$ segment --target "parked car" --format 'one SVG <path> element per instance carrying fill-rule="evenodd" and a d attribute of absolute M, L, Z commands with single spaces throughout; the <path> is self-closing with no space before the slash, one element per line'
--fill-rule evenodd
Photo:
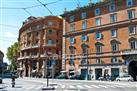
<path fill-rule="evenodd" d="M 133 81 L 133 77 L 130 75 L 123 75 L 125 76 L 120 76 L 116 78 L 116 81 Z"/>
<path fill-rule="evenodd" d="M 57 79 L 67 79 L 67 76 L 64 74 L 59 74 L 61 75 L 57 76 Z"/>
<path fill-rule="evenodd" d="M 71 78 L 69 79 L 76 80 L 82 80 L 81 77 L 81 75 L 73 75 L 69 77 Z"/>
<path fill-rule="evenodd" d="M 2 84 L 2 78 L 0 76 L 0 84 Z"/>

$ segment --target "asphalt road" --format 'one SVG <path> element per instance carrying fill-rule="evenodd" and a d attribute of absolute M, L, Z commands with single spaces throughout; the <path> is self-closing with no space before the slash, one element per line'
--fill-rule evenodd
<path fill-rule="evenodd" d="M 88 81 L 82 80 L 78 81 L 74 80 L 62 80 L 56 79 L 54 80 L 50 80 L 49 82 L 50 86 L 54 86 L 55 88 L 55 90 L 53 91 L 137 91 L 137 82 L 117 82 L 113 81 L 115 82 L 98 81 Z M 15 88 L 12 88 L 11 85 L 11 79 L 5 79 L 3 80 L 4 82 L 3 86 L 7 86 L 5 88 L 1 89 L 0 90 L 1 91 L 42 91 L 41 89 L 46 86 L 47 81 L 46 79 L 28 78 L 18 78 L 20 79 L 16 79 L 16 84 Z"/>

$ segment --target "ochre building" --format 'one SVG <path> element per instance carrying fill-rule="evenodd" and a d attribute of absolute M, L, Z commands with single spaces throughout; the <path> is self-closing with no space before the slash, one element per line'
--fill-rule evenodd
<path fill-rule="evenodd" d="M 106 74 L 110 76 L 115 77 L 128 73 L 135 79 L 133 80 L 137 80 L 136 75 L 137 77 L 137 22 L 137 0 L 102 0 L 102 1 L 95 4 L 94 5 L 91 1 L 93 0 L 89 0 L 89 2 L 87 6 L 81 7 L 78 6 L 75 10 L 69 11 L 65 10 L 64 12 L 61 16 L 64 18 L 63 23 L 64 27 L 63 30 L 63 41 L 63 53 L 62 66 L 64 71 L 66 71 L 68 76 L 73 75 L 79 75 L 81 74 L 83 79 L 87 79 L 88 76 L 92 79 L 97 79 L 102 76 L 105 76 Z"/>
<path fill-rule="evenodd" d="M 20 30 L 19 31 L 19 37 L 18 39 L 19 43 L 18 56 L 17 61 L 19 65 L 18 64 L 18 69 L 20 72 L 20 76 L 35 77 L 46 77 L 48 74 L 48 76 L 53 78 L 57 76 L 59 73 L 61 69 L 61 59 L 60 55 L 63 53 L 61 53 L 62 45 L 62 31 L 63 33 L 62 19 L 58 17 L 54 16 L 36 17 L 31 16 L 24 22 Z M 49 69 L 48 73 L 47 71 L 47 66 Z"/>

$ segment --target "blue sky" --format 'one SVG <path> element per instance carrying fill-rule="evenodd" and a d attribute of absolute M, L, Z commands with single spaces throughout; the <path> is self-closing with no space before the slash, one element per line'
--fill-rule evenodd
<path fill-rule="evenodd" d="M 27 12 L 22 9 L 2 9 L 1 7 L 22 8 L 38 5 L 40 5 L 40 3 L 36 0 L 0 0 L 0 46 L 0 50 L 4 52 L 5 56 L 4 58 L 4 62 L 8 62 L 9 63 L 7 59 L 6 58 L 6 52 L 8 47 L 12 44 L 17 41 L 18 36 L 18 32 L 21 26 L 22 26 L 22 22 L 30 16 Z M 65 7 L 68 10 L 72 10 L 76 8 L 79 1 L 81 6 L 86 5 L 87 5 L 89 0 L 60 0 L 59 2 L 52 4 L 47 5 L 47 6 L 54 15 L 59 15 L 63 13 Z M 50 15 L 49 11 L 42 6 L 38 6 L 40 7 L 36 7 L 27 9 L 28 12 L 33 16 L 45 16 Z M 59 0 L 40 0 L 43 4 L 57 1 Z M 94 3 L 99 1 L 101 0 L 92 0 Z"/>

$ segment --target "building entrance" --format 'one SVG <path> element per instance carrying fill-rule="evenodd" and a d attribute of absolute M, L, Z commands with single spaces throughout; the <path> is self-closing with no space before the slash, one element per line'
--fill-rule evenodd
<path fill-rule="evenodd" d="M 95 70 L 95 76 L 96 78 L 94 79 L 98 80 L 98 78 L 102 76 L 102 69 L 100 68 L 96 69 Z"/>
<path fill-rule="evenodd" d="M 131 75 L 133 77 L 134 81 L 137 81 L 137 61 L 132 61 L 129 63 L 128 70 L 129 75 Z"/>
<path fill-rule="evenodd" d="M 111 76 L 115 78 L 119 76 L 119 68 L 111 68 Z"/>

